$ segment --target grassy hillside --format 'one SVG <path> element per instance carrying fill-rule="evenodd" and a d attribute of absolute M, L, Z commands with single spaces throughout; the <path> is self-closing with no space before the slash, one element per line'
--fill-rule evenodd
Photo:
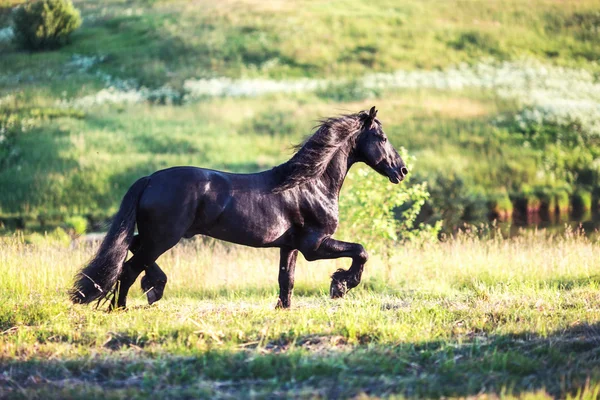
<path fill-rule="evenodd" d="M 75 1 L 85 17 L 84 27 L 74 35 L 72 45 L 54 54 L 43 53 L 28 57 L 12 52 L 3 57 L 0 66 L 5 71 L 36 74 L 41 69 L 58 69 L 71 53 L 108 56 L 101 70 L 123 78 L 134 78 L 147 87 L 168 83 L 176 87 L 185 79 L 209 76 L 264 76 L 276 78 L 298 76 L 355 76 L 374 71 L 444 67 L 465 61 L 473 62 L 485 57 L 504 59 L 532 56 L 567 65 L 584 65 L 600 57 L 597 43 L 598 5 L 595 1 L 557 2 L 544 0 L 524 1 L 394 1 L 382 0 L 375 2 L 359 0 L 326 2 L 314 1 L 227 1 L 216 3 L 196 3 L 184 1 L 138 1 L 105 0 L 101 1 Z"/>
<path fill-rule="evenodd" d="M 0 39 L 0 186 L 0 213 L 9 228 L 38 225 L 76 214 L 104 217 L 112 213 L 125 190 L 137 177 L 163 167 L 186 164 L 246 172 L 270 167 L 290 157 L 290 147 L 308 134 L 316 119 L 377 105 L 392 141 L 418 157 L 414 174 L 431 185 L 434 216 L 454 225 L 462 220 L 480 222 L 488 212 L 507 213 L 522 199 L 534 210 L 545 204 L 565 210 L 575 200 L 590 208 L 599 185 L 597 133 L 581 124 L 579 113 L 557 122 L 552 113 L 540 122 L 529 117 L 528 93 L 504 96 L 505 88 L 488 90 L 484 81 L 475 87 L 440 88 L 436 80 L 404 88 L 403 75 L 395 75 L 395 84 L 366 87 L 363 80 L 368 73 L 447 68 L 465 62 L 477 67 L 482 60 L 517 60 L 524 57 L 542 60 L 538 70 L 558 65 L 568 67 L 566 75 L 575 79 L 558 80 L 572 98 L 592 103 L 591 114 L 584 115 L 594 128 L 597 120 L 598 32 L 599 22 L 597 2 L 444 1 L 368 2 L 357 1 L 289 2 L 230 1 L 200 5 L 182 1 L 75 1 L 85 19 L 82 28 L 74 33 L 71 43 L 60 50 L 31 53 L 20 51 L 8 40 Z M 215 98 L 194 92 L 226 81 L 211 78 L 240 78 L 253 88 L 266 84 L 249 78 L 272 79 L 320 78 L 320 90 L 229 98 L 228 91 Z M 0 2 L 0 28 L 6 31 L 11 7 L 19 2 Z M 579 109 L 578 104 L 566 107 L 560 93 L 550 110 Z M 535 81 L 552 84 L 557 77 L 537 74 Z M 518 118 L 529 118 L 523 129 Z M 514 64 L 524 72 L 530 67 Z M 229 84 L 235 90 L 238 81 Z"/>
<path fill-rule="evenodd" d="M 307 135 L 318 118 L 344 112 L 355 112 L 377 104 L 387 133 L 395 146 L 407 148 L 418 159 L 411 171 L 418 180 L 428 180 L 436 209 L 450 212 L 445 217 L 450 225 L 458 223 L 466 206 L 472 206 L 471 222 L 483 220 L 490 208 L 506 213 L 512 210 L 511 197 L 530 196 L 533 206 L 544 193 L 559 196 L 563 209 L 569 205 L 568 193 L 578 186 L 574 178 L 564 174 L 550 175 L 556 167 L 548 165 L 548 146 L 528 146 L 529 138 L 507 126 L 495 123 L 499 116 L 517 113 L 516 105 L 482 92 L 439 92 L 428 90 L 412 91 L 387 91 L 367 100 L 333 103 L 314 94 L 282 95 L 242 99 L 217 99 L 180 106 L 164 106 L 145 104 L 95 107 L 91 110 L 33 108 L 17 97 L 15 103 L 19 113 L 41 115 L 34 118 L 25 117 L 24 121 L 34 121 L 15 134 L 4 164 L 0 168 L 0 186 L 12 188 L 1 195 L 0 210 L 4 216 L 23 216 L 32 227 L 43 221 L 61 220 L 70 215 L 87 215 L 97 220 L 112 215 L 128 186 L 139 177 L 173 165 L 194 165 L 239 172 L 250 172 L 269 168 L 288 159 L 293 152 L 292 147 Z M 574 172 L 586 166 L 593 147 L 574 154 L 571 167 Z M 561 150 L 561 162 L 569 161 L 572 154 Z M 381 185 L 388 185 L 387 179 L 380 178 Z"/>
<path fill-rule="evenodd" d="M 413 152 L 426 151 L 432 135 L 437 136 L 449 157 L 445 160 L 436 160 L 437 165 L 426 165 L 435 161 L 425 157 L 414 172 L 442 170 L 454 163 L 453 170 L 464 167 L 456 164 L 464 149 L 452 143 L 462 131 L 474 127 L 480 132 L 468 132 L 469 137 L 484 134 L 486 119 L 497 107 L 493 100 L 472 100 L 467 97 L 427 94 L 410 96 L 412 105 L 403 95 L 395 94 L 381 99 L 331 105 L 315 96 L 283 97 L 237 100 L 225 99 L 179 107 L 167 107 L 147 105 L 128 106 L 125 110 L 102 108 L 81 115 L 48 117 L 38 126 L 18 136 L 16 145 L 20 152 L 0 173 L 1 185 L 15 188 L 3 196 L 2 211 L 8 214 L 27 209 L 33 212 L 44 210 L 83 213 L 115 207 L 130 183 L 140 176 L 168 166 L 189 164 L 243 172 L 269 168 L 288 159 L 293 152 L 292 146 L 309 133 L 317 118 L 346 110 L 355 112 L 376 103 L 391 139 L 395 145 L 410 148 Z M 465 108 L 458 111 L 446 105 L 448 100 L 462 103 Z M 492 165 L 480 166 L 485 171 L 489 171 Z M 435 132 L 446 126 L 447 133 Z M 461 165 L 467 165 L 469 160 L 461 160 Z"/>

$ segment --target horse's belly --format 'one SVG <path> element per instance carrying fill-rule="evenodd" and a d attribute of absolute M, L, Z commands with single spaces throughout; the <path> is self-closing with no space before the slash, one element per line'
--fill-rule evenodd
<path fill-rule="evenodd" d="M 285 236 L 287 229 L 283 229 L 277 226 L 267 227 L 261 226 L 257 226 L 253 223 L 245 223 L 241 220 L 237 222 L 233 220 L 218 225 L 206 230 L 201 233 L 215 238 L 239 244 L 256 247 L 267 247 L 271 245 L 277 245 Z"/>

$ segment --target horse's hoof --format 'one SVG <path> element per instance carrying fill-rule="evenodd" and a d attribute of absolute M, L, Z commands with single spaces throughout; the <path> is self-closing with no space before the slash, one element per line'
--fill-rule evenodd
<path fill-rule="evenodd" d="M 280 298 L 278 298 L 277 303 L 275 307 L 275 309 L 288 309 L 290 308 L 290 304 L 284 304 Z"/>
<path fill-rule="evenodd" d="M 332 280 L 330 288 L 330 296 L 332 299 L 343 298 L 348 290 L 346 281 Z"/>
<path fill-rule="evenodd" d="M 148 303 L 149 305 L 153 305 L 152 304 L 160 299 L 157 294 L 155 289 L 153 288 L 146 292 Z"/>
<path fill-rule="evenodd" d="M 164 284 L 157 282 L 151 282 L 146 274 L 142 279 L 141 283 L 142 289 L 146 294 L 149 306 L 162 298 L 162 296 L 164 289 Z"/>

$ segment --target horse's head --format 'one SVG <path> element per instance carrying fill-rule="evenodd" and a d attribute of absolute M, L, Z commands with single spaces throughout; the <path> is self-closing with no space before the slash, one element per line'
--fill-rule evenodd
<path fill-rule="evenodd" d="M 396 184 L 402 181 L 408 173 L 405 163 L 388 139 L 382 128 L 380 121 L 376 118 L 377 110 L 373 106 L 369 112 L 361 112 L 359 115 L 363 122 L 362 129 L 356 140 L 355 155 L 358 161 L 364 162 L 376 171 L 382 175 L 388 177 L 391 182 Z"/>

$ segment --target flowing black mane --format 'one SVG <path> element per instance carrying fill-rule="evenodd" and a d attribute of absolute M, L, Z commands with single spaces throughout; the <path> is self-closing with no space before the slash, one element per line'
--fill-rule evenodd
<path fill-rule="evenodd" d="M 276 168 L 280 174 L 281 180 L 273 190 L 275 192 L 280 192 L 305 183 L 322 175 L 331 159 L 340 147 L 362 130 L 364 123 L 369 116 L 366 112 L 362 111 L 358 113 L 344 115 L 321 120 L 315 128 L 315 133 L 298 146 L 298 151 L 290 160 Z"/>

